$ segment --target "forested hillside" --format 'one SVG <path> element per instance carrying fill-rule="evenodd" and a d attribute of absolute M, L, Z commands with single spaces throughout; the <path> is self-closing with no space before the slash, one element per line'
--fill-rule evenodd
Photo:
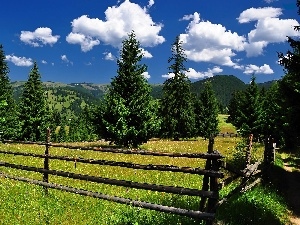
<path fill-rule="evenodd" d="M 99 102 L 103 98 L 109 87 L 109 84 L 78 83 L 65 84 L 63 83 L 46 81 L 48 82 L 43 82 L 50 105 L 50 107 L 66 113 L 71 116 L 72 112 L 78 113 L 87 105 Z M 233 92 L 240 90 L 245 90 L 248 84 L 245 83 L 233 75 L 218 75 L 213 77 L 197 81 L 191 84 L 192 92 L 198 95 L 204 88 L 205 81 L 210 81 L 218 101 L 224 106 L 228 106 L 230 100 Z M 14 97 L 18 103 L 25 81 L 12 82 L 12 84 L 14 91 Z M 163 84 L 151 84 L 151 96 L 156 99 L 162 98 L 162 94 Z M 265 87 L 266 89 L 270 87 L 273 81 L 269 81 L 269 82 L 257 84 L 260 88 Z"/>

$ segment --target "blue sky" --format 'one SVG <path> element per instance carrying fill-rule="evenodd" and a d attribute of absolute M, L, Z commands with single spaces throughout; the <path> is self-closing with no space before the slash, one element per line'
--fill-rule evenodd
<path fill-rule="evenodd" d="M 163 83 L 166 78 L 172 75 L 168 73 L 168 59 L 171 54 L 171 46 L 176 36 L 180 35 L 188 60 L 185 65 L 190 70 L 187 74 L 192 82 L 219 74 L 234 75 L 245 82 L 249 82 L 251 74 L 255 73 L 258 82 L 279 79 L 284 75 L 283 69 L 277 62 L 277 52 L 286 52 L 289 47 L 286 42 L 286 36 L 300 36 L 292 29 L 298 22 L 296 0 L 232 0 L 228 1 L 212 0 L 187 0 L 183 1 L 159 0 L 73 0 L 29 1 L 11 0 L 2 2 L 0 9 L 0 43 L 3 45 L 10 71 L 10 77 L 11 81 L 27 80 L 29 72 L 35 60 L 38 64 L 43 81 L 51 81 L 68 83 L 77 82 L 109 83 L 116 74 L 117 68 L 116 59 L 119 55 L 121 43 L 130 31 L 134 30 L 143 49 L 144 55 L 142 62 L 148 66 L 148 71 L 144 74 L 149 83 Z"/>

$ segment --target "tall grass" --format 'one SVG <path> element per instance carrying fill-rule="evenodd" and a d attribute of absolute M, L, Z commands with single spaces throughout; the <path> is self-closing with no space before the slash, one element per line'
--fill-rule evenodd
<path fill-rule="evenodd" d="M 186 225 L 200 223 L 196 220 L 184 217 L 138 208 L 77 195 L 56 190 L 49 190 L 49 194 L 45 195 L 42 187 L 7 179 L 0 177 L 0 224 L 26 224 L 30 225 L 41 224 L 123 224 L 146 224 L 177 224 Z M 200 189 L 202 184 L 202 177 L 197 175 L 167 172 L 145 171 L 114 167 L 82 164 L 73 162 L 67 162 L 56 160 L 50 160 L 50 169 L 61 170 L 90 175 L 142 182 L 186 187 Z M 198 210 L 200 197 L 192 197 L 132 189 L 69 179 L 50 175 L 48 181 L 106 194 L 172 206 Z M 180 166 L 199 167 L 203 168 L 205 161 L 200 159 L 192 159 L 131 155 L 69 150 L 61 148 L 50 148 L 50 153 L 54 155 L 63 155 L 67 156 L 130 162 L 145 164 L 160 164 Z M 152 140 L 141 147 L 153 151 L 198 153 L 207 151 L 207 140 L 197 139 L 186 141 Z M 0 154 L 0 161 L 4 161 L 31 166 L 43 167 L 43 160 L 33 158 Z M 215 141 L 214 149 L 218 150 L 224 155 L 229 156 L 240 139 L 218 137 Z M 43 154 L 44 146 L 12 144 L 0 144 L 2 150 L 29 152 Z M 42 174 L 0 167 L 0 172 L 42 180 Z M 228 206 L 220 208 L 218 218 L 224 220 Z M 259 190 L 247 198 L 247 200 L 267 193 Z M 241 200 L 235 200 L 231 204 L 242 208 Z M 255 206 L 263 201 L 256 201 Z M 106 143 L 91 143 L 97 145 Z M 277 199 L 273 197 L 269 199 Z"/>

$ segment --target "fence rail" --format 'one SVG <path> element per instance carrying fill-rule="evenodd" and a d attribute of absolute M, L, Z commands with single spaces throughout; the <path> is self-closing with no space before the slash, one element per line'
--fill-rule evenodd
<path fill-rule="evenodd" d="M 216 208 L 219 198 L 219 183 L 218 178 L 222 178 L 223 174 L 219 169 L 223 156 L 218 152 L 213 150 L 213 139 L 210 140 L 209 148 L 207 153 L 180 153 L 160 152 L 148 151 L 137 149 L 118 149 L 110 147 L 87 147 L 66 145 L 50 142 L 50 132 L 48 129 L 46 142 L 17 141 L 9 140 L 2 141 L 8 143 L 35 144 L 45 146 L 45 154 L 28 153 L 17 151 L 0 150 L 0 154 L 16 155 L 20 156 L 29 157 L 40 158 L 44 159 L 44 168 L 21 165 L 0 161 L 0 167 L 5 167 L 28 171 L 37 172 L 43 174 L 43 181 L 30 179 L 25 177 L 18 177 L 0 172 L 0 175 L 7 178 L 39 185 L 44 187 L 46 192 L 51 188 L 93 197 L 144 208 L 186 216 L 203 220 L 206 220 L 206 224 L 211 225 L 215 216 Z M 85 174 L 80 174 L 57 170 L 49 169 L 49 159 L 53 160 L 74 161 L 76 167 L 76 162 L 91 164 L 113 166 L 144 170 L 149 170 L 178 172 L 191 174 L 204 175 L 203 180 L 202 189 L 193 189 L 184 187 L 172 186 L 135 182 L 126 180 L 121 180 L 92 176 Z M 138 189 L 148 190 L 182 195 L 197 196 L 201 198 L 199 210 L 184 209 L 145 202 L 119 197 L 106 195 L 104 194 L 51 183 L 48 174 L 57 176 L 64 177 L 92 182 Z M 101 152 L 117 154 L 133 154 L 153 156 L 196 158 L 206 160 L 206 164 L 205 169 L 188 167 L 181 167 L 170 165 L 154 165 L 150 164 L 146 165 L 129 162 L 123 162 L 103 160 L 87 159 L 79 157 L 75 157 L 51 155 L 51 148 L 65 148 L 71 150 L 77 150 Z"/>

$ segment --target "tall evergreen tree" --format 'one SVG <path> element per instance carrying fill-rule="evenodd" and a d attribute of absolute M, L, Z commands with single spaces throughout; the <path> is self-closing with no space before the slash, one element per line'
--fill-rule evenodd
<path fill-rule="evenodd" d="M 163 96 L 161 100 L 161 108 L 160 112 L 162 120 L 161 135 L 167 138 L 173 138 L 174 140 L 178 140 L 181 138 L 187 138 L 195 136 L 195 120 L 193 99 L 191 91 L 191 86 L 190 81 L 186 75 L 187 70 L 184 65 L 186 61 L 186 56 L 180 40 L 179 36 L 177 36 L 172 46 L 172 55 L 167 62 L 172 63 L 169 68 L 171 74 L 175 75 L 164 82 L 163 92 Z"/>
<path fill-rule="evenodd" d="M 230 115 L 229 120 L 231 122 L 239 129 L 241 134 L 246 137 L 250 134 L 253 134 L 255 138 L 259 138 L 261 134 L 261 118 L 260 114 L 262 113 L 258 87 L 255 81 L 255 76 L 253 75 L 250 83 L 246 90 L 241 94 L 235 97 L 234 102 L 232 101 L 229 106 L 229 113 L 234 115 Z"/>
<path fill-rule="evenodd" d="M 22 140 L 41 141 L 45 140 L 46 133 L 46 129 L 48 125 L 48 106 L 44 95 L 44 91 L 41 80 L 41 76 L 38 69 L 37 63 L 35 62 L 31 70 L 27 81 L 24 85 L 23 93 L 22 93 L 20 105 L 20 113 L 19 118 L 22 124 L 20 137 Z"/>
<path fill-rule="evenodd" d="M 285 125 L 284 130 L 286 135 L 284 138 L 286 147 L 295 147 L 300 145 L 300 82 L 300 41 L 298 38 L 297 40 L 290 37 L 288 37 L 288 42 L 291 48 L 286 54 L 280 53 L 278 54 L 279 58 L 279 62 L 284 68 L 286 74 L 279 82 L 279 89 L 283 100 L 282 102 L 283 114 L 285 118 Z M 300 0 L 297 0 L 298 13 L 300 16 Z M 300 26 L 296 26 L 294 30 L 300 31 Z"/>
<path fill-rule="evenodd" d="M 17 113 L 16 106 L 15 102 L 13 98 L 13 90 L 8 76 L 9 72 L 9 69 L 7 64 L 5 60 L 5 56 L 4 52 L 3 47 L 4 46 L 0 45 L 0 101 L 4 101 L 6 105 L 0 108 L 0 113 L 1 117 L 5 118 L 5 123 L 4 121 L 0 122 L 0 132 L 3 132 L 2 137 L 6 139 L 12 138 L 16 138 L 18 131 L 18 126 Z"/>
<path fill-rule="evenodd" d="M 151 89 L 147 81 L 143 75 L 147 70 L 147 66 L 143 64 L 139 64 L 143 56 L 139 41 L 137 41 L 134 31 L 132 31 L 124 41 L 120 54 L 120 58 L 117 62 L 118 66 L 117 76 L 113 78 L 110 88 L 104 99 L 103 109 L 100 116 L 101 120 L 102 132 L 101 131 L 103 137 L 125 147 L 136 147 L 141 144 L 147 142 L 156 132 L 159 126 L 159 121 L 157 116 L 155 103 L 150 95 Z"/>
<path fill-rule="evenodd" d="M 212 88 L 211 82 L 207 81 L 208 82 L 205 82 L 204 90 L 200 93 L 200 98 L 196 100 L 195 112 L 196 120 L 196 126 L 197 134 L 202 137 L 206 138 L 215 137 L 219 132 L 218 123 L 219 125 L 218 116 L 218 102 Z"/>

